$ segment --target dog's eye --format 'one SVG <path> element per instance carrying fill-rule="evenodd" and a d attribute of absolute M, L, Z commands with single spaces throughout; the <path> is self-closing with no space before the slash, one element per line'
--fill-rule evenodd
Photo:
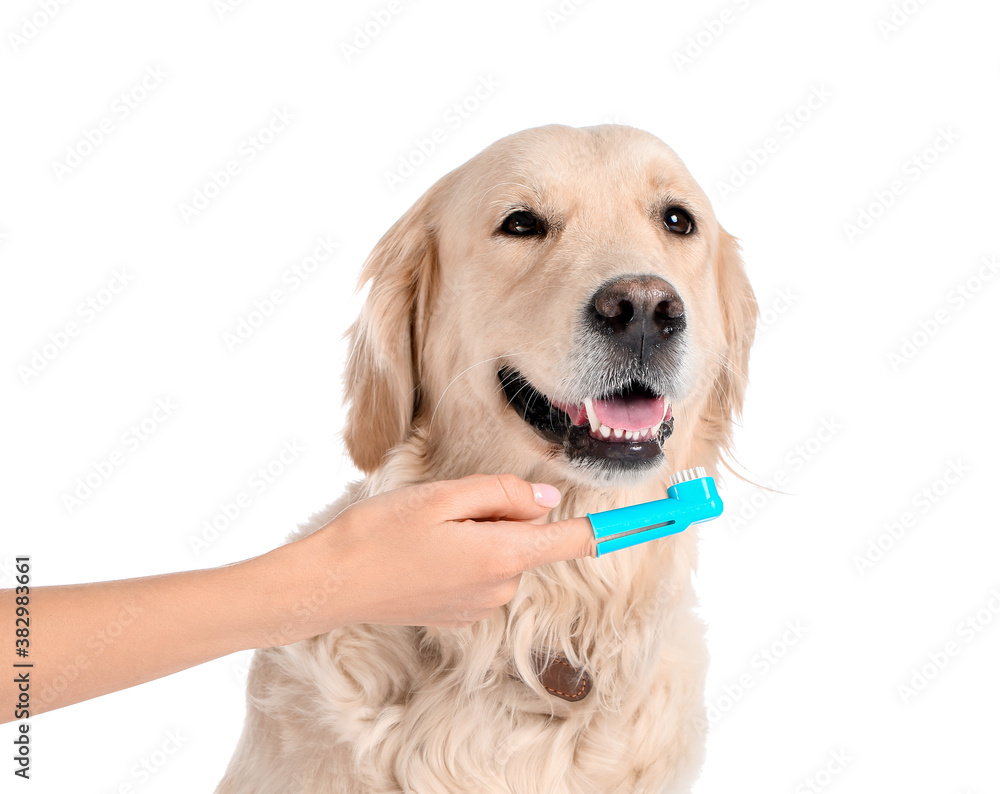
<path fill-rule="evenodd" d="M 668 208 L 664 213 L 663 217 L 666 228 L 671 232 L 686 235 L 691 233 L 694 229 L 694 224 L 693 220 L 687 211 L 679 207 L 674 206 Z"/>
<path fill-rule="evenodd" d="M 522 236 L 526 236 L 543 234 L 545 230 L 544 226 L 540 220 L 533 214 L 527 211 L 514 211 L 502 222 L 501 231 L 509 235 Z"/>

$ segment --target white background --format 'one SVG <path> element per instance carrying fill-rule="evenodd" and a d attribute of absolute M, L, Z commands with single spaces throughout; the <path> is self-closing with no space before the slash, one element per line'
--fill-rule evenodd
<path fill-rule="evenodd" d="M 751 386 L 736 451 L 749 480 L 780 485 L 781 495 L 726 477 L 724 519 L 704 527 L 698 583 L 713 657 L 706 695 L 715 715 L 698 792 L 850 791 L 997 792 L 1000 559 L 995 504 L 997 285 L 983 257 L 998 256 L 998 5 L 988 2 L 617 2 L 486 4 L 441 0 L 407 2 L 350 58 L 343 49 L 386 3 L 241 3 L 230 10 L 209 0 L 155 6 L 127 2 L 51 3 L 15 0 L 0 11 L 0 227 L 2 435 L 0 585 L 10 585 L 13 555 L 30 553 L 37 585 L 121 578 L 224 564 L 270 549 L 355 476 L 340 442 L 343 333 L 360 306 L 353 290 L 360 263 L 381 234 L 435 180 L 502 135 L 535 125 L 622 122 L 649 130 L 673 146 L 709 194 L 723 224 L 741 241 L 764 316 L 751 362 Z M 0 762 L 4 789 L 43 792 L 210 791 L 225 767 L 242 724 L 244 653 L 162 680 L 32 719 L 34 780 L 10 787 L 12 761 Z M 245 343 L 229 351 L 224 338 L 327 235 L 341 246 Z M 186 222 L 179 209 L 233 158 L 242 170 L 205 210 Z M 196 553 L 190 541 L 241 491 L 253 501 L 216 541 Z M 69 508 L 64 497 L 116 449 L 123 461 L 82 504 Z M 385 178 L 437 127 L 446 138 L 392 191 Z M 305 450 L 259 494 L 248 480 L 288 442 Z M 91 321 L 77 310 L 123 267 L 129 282 Z M 244 144 L 277 110 L 295 117 L 250 161 Z M 158 398 L 176 406 L 145 442 L 127 445 L 121 436 L 153 413 Z M 30 362 L 72 321 L 81 331 L 36 372 Z M 121 99 L 158 70 L 164 74 L 125 116 Z M 88 152 L 87 137 L 107 117 L 114 126 Z M 186 738 L 171 756 L 158 753 L 173 731 Z M 59 177 L 71 149 L 88 156 Z M 136 764 L 163 761 L 145 781 Z M 468 99 L 466 119 L 450 109 Z M 10 725 L 0 731 L 9 758 Z"/>

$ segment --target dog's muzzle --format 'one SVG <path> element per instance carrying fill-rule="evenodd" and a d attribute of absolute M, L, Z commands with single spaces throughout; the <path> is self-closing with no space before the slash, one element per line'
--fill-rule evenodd
<path fill-rule="evenodd" d="M 671 407 L 664 397 L 653 394 L 643 384 L 631 384 L 621 391 L 601 397 L 587 398 L 577 405 L 551 401 L 535 388 L 516 370 L 504 366 L 498 374 L 509 405 L 542 437 L 561 446 L 570 461 L 600 461 L 610 467 L 629 468 L 654 465 L 662 455 L 662 446 L 673 430 L 673 419 Z"/>

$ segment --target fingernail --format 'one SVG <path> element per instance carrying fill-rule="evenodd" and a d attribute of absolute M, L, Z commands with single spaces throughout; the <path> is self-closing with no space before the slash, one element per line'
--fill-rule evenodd
<path fill-rule="evenodd" d="M 541 483 L 533 483 L 532 486 L 535 502 L 541 506 L 550 508 L 556 506 L 559 502 L 561 498 L 560 492 L 553 486 Z"/>

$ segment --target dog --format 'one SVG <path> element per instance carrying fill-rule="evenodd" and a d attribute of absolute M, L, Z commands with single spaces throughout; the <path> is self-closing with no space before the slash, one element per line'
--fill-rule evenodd
<path fill-rule="evenodd" d="M 361 281 L 370 288 L 361 314 L 348 333 L 346 448 L 365 477 L 299 533 L 314 532 L 355 501 L 393 488 L 479 473 L 507 473 L 558 486 L 564 497 L 549 521 L 665 497 L 670 473 L 699 465 L 715 476 L 731 450 L 732 428 L 742 408 L 758 308 L 735 239 L 721 228 L 706 197 L 672 149 L 651 134 L 617 124 L 591 127 L 542 126 L 505 137 L 439 180 L 382 236 L 363 267 Z M 707 725 L 704 697 L 707 651 L 691 579 L 697 560 L 697 527 L 676 535 L 604 556 L 540 566 L 525 573 L 512 602 L 462 629 L 355 624 L 296 644 L 257 651 L 248 678 L 248 716 L 239 746 L 217 791 L 226 794 L 541 792 L 688 792 L 702 765 Z"/>

